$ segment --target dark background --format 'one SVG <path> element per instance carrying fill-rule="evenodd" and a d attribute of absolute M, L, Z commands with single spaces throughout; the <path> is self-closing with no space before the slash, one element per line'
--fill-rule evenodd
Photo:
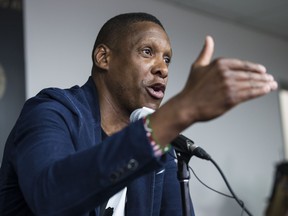
<path fill-rule="evenodd" d="M 6 79 L 6 89 L 4 94 L 0 100 L 0 162 L 2 158 L 5 142 L 9 133 L 13 127 L 23 105 L 25 100 L 25 75 L 24 52 L 24 34 L 22 1 L 16 0 L 12 1 L 4 0 L 0 0 L 0 64 L 4 70 L 4 72 Z"/>

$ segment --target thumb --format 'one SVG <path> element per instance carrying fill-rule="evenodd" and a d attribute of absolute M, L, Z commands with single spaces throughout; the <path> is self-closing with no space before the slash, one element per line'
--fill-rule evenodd
<path fill-rule="evenodd" d="M 214 52 L 214 41 L 212 37 L 210 36 L 206 36 L 205 41 L 205 43 L 198 57 L 195 61 L 193 65 L 193 67 L 205 66 L 209 64 L 211 60 L 212 56 Z"/>

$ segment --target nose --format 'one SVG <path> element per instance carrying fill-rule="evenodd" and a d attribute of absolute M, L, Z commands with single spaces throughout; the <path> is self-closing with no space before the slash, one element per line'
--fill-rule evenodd
<path fill-rule="evenodd" d="M 168 66 L 166 62 L 165 63 L 165 59 L 161 58 L 160 60 L 160 58 L 156 60 L 153 68 L 152 73 L 164 79 L 165 78 L 168 76 Z"/>

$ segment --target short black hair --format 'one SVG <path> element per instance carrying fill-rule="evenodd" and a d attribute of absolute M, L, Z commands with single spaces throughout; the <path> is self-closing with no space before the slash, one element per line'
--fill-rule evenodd
<path fill-rule="evenodd" d="M 93 66 L 94 64 L 94 52 L 97 46 L 102 43 L 108 46 L 113 46 L 113 45 L 119 37 L 119 36 L 128 31 L 129 26 L 132 24 L 145 21 L 152 22 L 159 25 L 165 32 L 165 30 L 161 22 L 154 16 L 150 14 L 142 12 L 134 12 L 132 13 L 128 13 L 120 14 L 108 20 L 102 27 L 99 32 L 93 47 L 92 56 Z"/>

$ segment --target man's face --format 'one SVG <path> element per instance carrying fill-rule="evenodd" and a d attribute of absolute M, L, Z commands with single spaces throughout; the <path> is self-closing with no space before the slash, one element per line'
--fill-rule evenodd
<path fill-rule="evenodd" d="M 163 98 L 168 78 L 168 66 L 170 62 L 172 54 L 170 42 L 168 37 L 164 30 L 157 24 L 150 22 L 140 22 L 132 25 L 132 27 L 126 36 L 119 38 L 116 46 L 111 48 L 110 61 L 107 73 L 106 85 L 107 85 L 111 95 L 113 103 L 121 109 L 130 112 L 138 108 L 145 106 L 154 109 L 158 108 Z"/>

